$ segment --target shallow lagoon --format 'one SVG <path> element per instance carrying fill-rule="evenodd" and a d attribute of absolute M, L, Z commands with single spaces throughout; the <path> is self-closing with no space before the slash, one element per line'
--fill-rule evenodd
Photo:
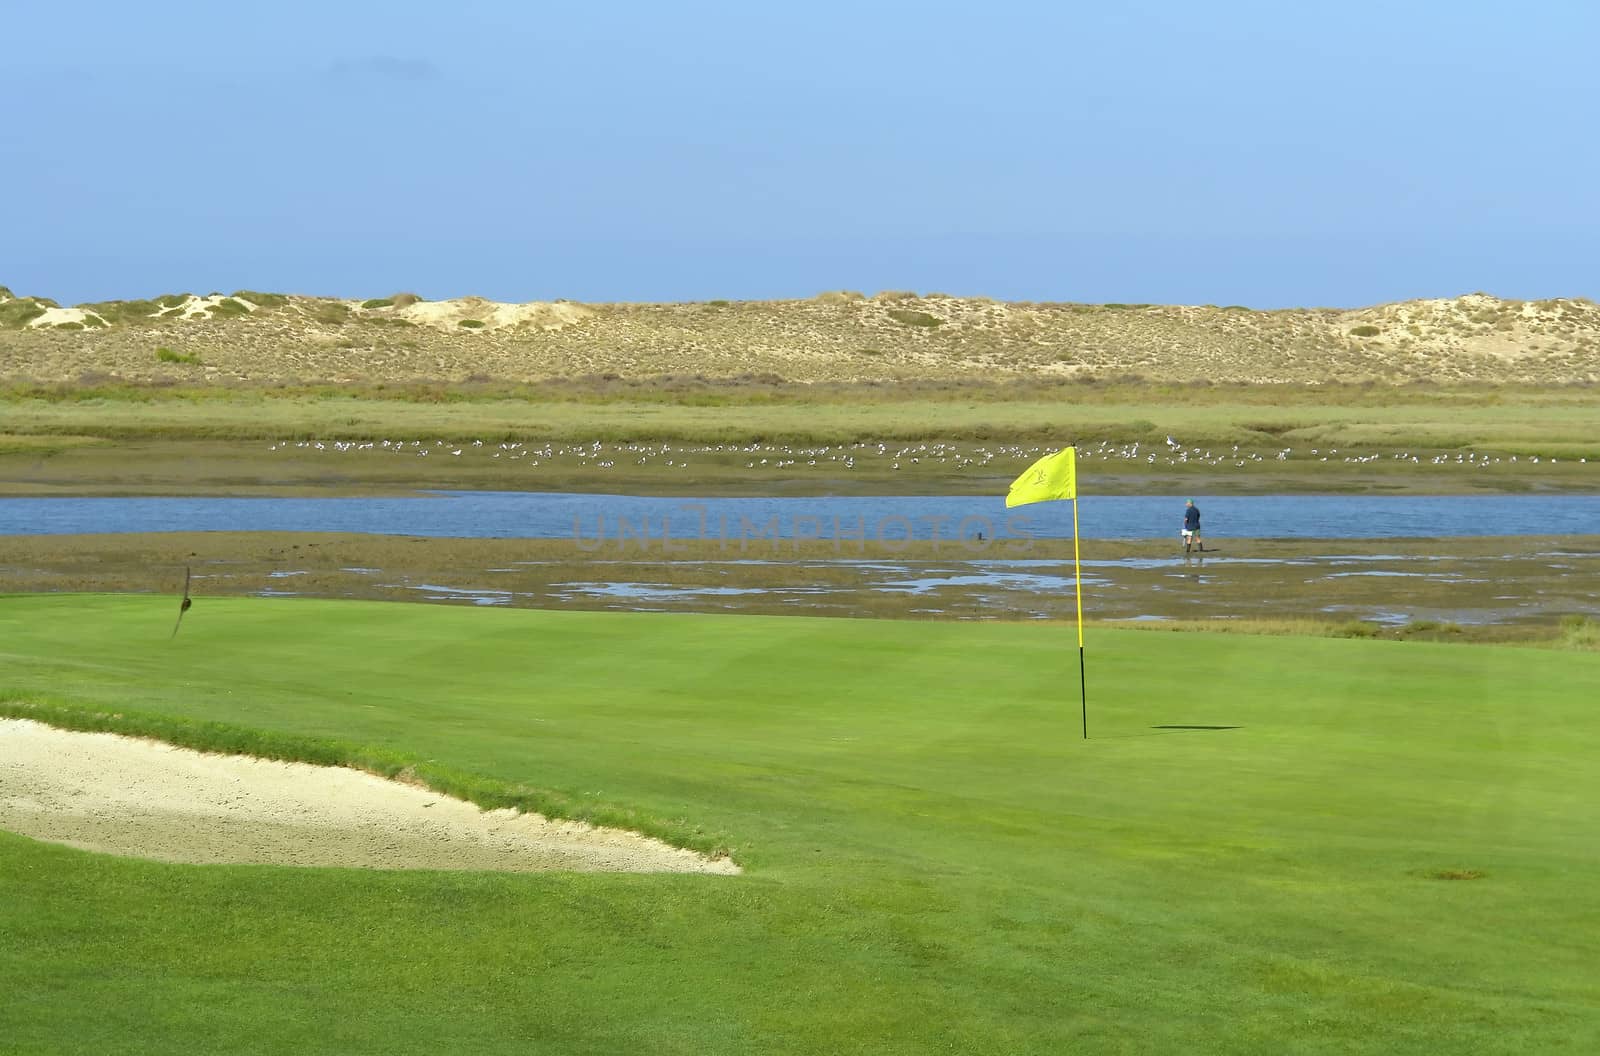
<path fill-rule="evenodd" d="M 224 531 L 344 532 L 428 537 L 570 539 L 595 548 L 668 538 L 743 541 L 772 536 L 889 543 L 909 539 L 963 540 L 975 551 L 994 539 L 1061 538 L 1072 536 L 1072 505 L 1059 502 L 1007 510 L 999 496 L 826 496 L 778 498 L 694 498 L 524 492 L 440 492 L 411 497 L 265 498 L 172 497 L 0 499 L 0 535 Z M 1404 538 L 1586 534 L 1600 527 L 1600 494 L 1503 496 L 1385 496 L 1337 495 L 1195 496 L 1207 536 L 1243 538 Z M 1186 496 L 1090 496 L 1079 501 L 1080 534 L 1087 539 L 1142 539 L 1176 537 Z"/>

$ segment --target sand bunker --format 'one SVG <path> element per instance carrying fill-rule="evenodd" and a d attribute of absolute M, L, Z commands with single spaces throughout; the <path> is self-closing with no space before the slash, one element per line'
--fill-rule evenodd
<path fill-rule="evenodd" d="M 92 851 L 184 863 L 256 863 L 377 868 L 521 871 L 567 870 L 588 871 L 739 873 L 731 860 L 715 860 L 633 833 L 502 810 L 485 812 L 472 804 L 356 770 L 197 752 L 163 743 L 111 734 L 68 731 L 27 720 L 0 719 L 0 829 Z"/>

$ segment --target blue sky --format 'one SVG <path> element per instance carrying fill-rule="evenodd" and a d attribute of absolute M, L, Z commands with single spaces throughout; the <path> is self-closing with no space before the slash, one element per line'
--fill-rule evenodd
<path fill-rule="evenodd" d="M 0 245 L 0 283 L 67 302 L 240 287 L 365 298 L 410 289 L 425 296 L 622 301 L 809 296 L 824 289 L 911 289 L 1014 299 L 1343 306 L 1481 290 L 1512 297 L 1600 296 L 1600 76 L 1591 49 L 1600 35 L 1600 6 L 1581 3 L 1484 4 L 1052 3 L 591 3 L 285 3 L 267 5 L 56 3 L 8 46 L 0 81 L 10 114 L 0 148 L 0 185 L 9 213 Z"/>

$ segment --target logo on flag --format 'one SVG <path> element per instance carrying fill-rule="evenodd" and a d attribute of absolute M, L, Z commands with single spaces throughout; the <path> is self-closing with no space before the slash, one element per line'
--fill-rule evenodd
<path fill-rule="evenodd" d="M 1007 508 L 1039 502 L 1076 498 L 1075 447 L 1069 447 L 1039 459 L 1014 481 L 1006 495 Z"/>

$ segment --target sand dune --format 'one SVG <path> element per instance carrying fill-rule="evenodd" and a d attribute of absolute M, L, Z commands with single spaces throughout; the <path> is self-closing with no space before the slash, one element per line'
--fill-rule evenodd
<path fill-rule="evenodd" d="M 1483 294 L 1364 307 L 1254 311 L 1243 307 L 1005 302 L 985 298 L 886 293 L 871 297 L 844 292 L 786 301 L 646 304 L 509 303 L 471 297 L 427 302 L 408 295 L 366 301 L 243 292 L 62 308 L 0 293 L 0 376 L 62 381 L 99 373 L 132 380 L 295 381 L 381 382 L 476 377 L 524 381 L 587 375 L 729 377 L 756 373 L 801 382 L 921 379 L 1104 378 L 1132 375 L 1166 381 L 1246 383 L 1473 383 L 1588 384 L 1600 381 L 1600 306 L 1584 299 L 1504 300 Z M 189 356 L 187 368 L 156 356 L 158 346 Z"/>

